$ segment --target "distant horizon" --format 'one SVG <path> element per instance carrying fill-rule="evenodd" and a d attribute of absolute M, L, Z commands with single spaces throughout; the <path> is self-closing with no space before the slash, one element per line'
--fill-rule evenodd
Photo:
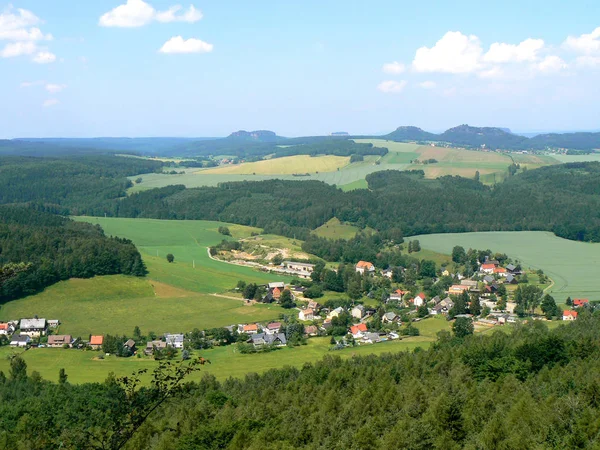
<path fill-rule="evenodd" d="M 258 131 L 259 129 L 240 129 L 232 130 L 230 134 L 218 136 L 184 135 L 141 135 L 137 136 L 131 135 L 116 136 L 111 135 L 87 136 L 23 136 L 0 138 L 8 140 L 42 140 L 75 139 L 175 139 L 184 139 L 188 140 L 199 139 L 205 140 L 222 139 L 237 131 Z M 525 136 L 547 134 L 587 133 L 595 133 L 600 132 L 600 129 L 549 130 L 539 130 L 527 131 L 515 130 L 505 127 L 486 125 L 475 125 L 467 124 L 470 126 L 483 128 L 484 127 L 506 129 L 510 129 L 512 134 Z M 261 128 L 260 130 L 275 132 L 279 137 L 286 138 L 313 137 L 323 137 L 330 136 L 330 133 L 318 134 L 283 135 L 274 130 L 267 128 Z M 386 132 L 368 133 L 353 133 L 348 131 L 348 136 L 377 136 L 382 137 L 394 131 L 397 127 L 392 130 Z M 440 134 L 449 129 L 428 129 L 414 125 L 405 125 L 408 126 L 415 126 L 431 133 Z"/>
<path fill-rule="evenodd" d="M 250 3 L 244 1 L 210 2 L 163 0 L 112 0 L 80 2 L 75 12 L 71 0 L 0 0 L 0 99 L 0 137 L 41 138 L 61 137 L 86 138 L 109 136 L 226 136 L 235 128 L 276 130 L 282 136 L 320 136 L 342 130 L 363 135 L 378 135 L 401 124 L 416 123 L 425 130 L 443 130 L 460 123 L 499 124 L 521 134 L 598 128 L 600 53 L 600 2 L 565 2 L 548 0 L 541 15 L 538 0 L 510 0 L 481 4 L 475 0 L 455 2 L 414 2 L 345 0 L 289 2 L 272 0 Z"/>

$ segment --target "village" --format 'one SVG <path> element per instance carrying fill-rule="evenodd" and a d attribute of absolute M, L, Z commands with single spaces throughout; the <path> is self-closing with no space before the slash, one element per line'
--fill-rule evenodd
<path fill-rule="evenodd" d="M 331 301 L 321 305 L 317 300 L 306 297 L 307 287 L 301 283 L 272 282 L 260 287 L 264 293 L 258 299 L 244 298 L 244 302 L 280 303 L 291 300 L 294 306 L 280 320 L 263 323 L 243 323 L 226 326 L 221 333 L 206 330 L 182 331 L 144 338 L 139 334 L 135 338 L 122 336 L 114 343 L 114 337 L 99 334 L 82 337 L 58 334 L 61 323 L 58 319 L 22 318 L 0 323 L 0 338 L 12 347 L 25 348 L 37 347 L 86 349 L 107 352 L 108 348 L 119 356 L 173 357 L 179 350 L 184 351 L 216 345 L 238 344 L 241 352 L 258 352 L 296 344 L 315 336 L 331 336 L 332 350 L 359 345 L 367 345 L 419 335 L 418 328 L 413 324 L 429 318 L 442 317 L 449 321 L 466 317 L 478 331 L 498 326 L 503 326 L 530 319 L 547 320 L 544 316 L 533 314 L 523 317 L 516 314 L 517 305 L 516 301 L 507 301 L 507 287 L 518 285 L 522 273 L 521 268 L 510 263 L 503 266 L 496 260 L 487 258 L 479 266 L 479 270 L 469 278 L 459 273 L 451 273 L 446 269 L 440 272 L 441 276 L 452 278 L 456 283 L 449 286 L 444 296 L 429 297 L 423 292 L 413 293 L 400 287 L 394 289 L 381 301 L 362 302 L 354 300 L 332 308 Z M 295 276 L 299 279 L 309 279 L 315 268 L 314 263 L 283 261 L 276 271 Z M 369 261 L 360 261 L 353 267 L 356 273 L 364 277 L 392 278 L 392 270 L 378 270 Z M 562 311 L 562 321 L 572 321 L 578 318 L 578 309 L 590 307 L 588 299 L 575 299 L 567 302 L 572 308 Z M 470 309 L 465 312 L 456 308 L 461 301 Z M 105 339 L 111 339 L 111 345 L 107 347 Z"/>

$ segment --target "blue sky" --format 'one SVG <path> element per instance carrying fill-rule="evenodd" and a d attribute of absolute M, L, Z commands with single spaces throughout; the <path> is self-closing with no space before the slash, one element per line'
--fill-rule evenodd
<path fill-rule="evenodd" d="M 527 0 L 494 2 L 468 1 L 401 2 L 397 1 L 224 1 L 184 2 L 160 0 L 51 0 L 12 0 L 12 4 L 0 2 L 0 137 L 175 136 L 222 136 L 239 129 L 269 129 L 286 136 L 327 134 L 332 131 L 347 131 L 355 134 L 388 132 L 401 125 L 415 125 L 434 132 L 459 124 L 508 127 L 516 131 L 534 131 L 598 129 L 600 57 L 600 1 Z"/>

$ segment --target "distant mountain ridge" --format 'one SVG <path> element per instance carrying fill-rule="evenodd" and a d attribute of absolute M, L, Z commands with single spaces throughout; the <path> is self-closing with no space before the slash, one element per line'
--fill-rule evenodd
<path fill-rule="evenodd" d="M 275 132 L 267 130 L 258 130 L 249 132 L 244 130 L 240 130 L 230 134 L 226 139 L 233 140 L 242 140 L 254 142 L 273 142 L 285 139 L 285 138 L 278 136 Z"/>
<path fill-rule="evenodd" d="M 520 135 L 513 134 L 509 129 L 496 127 L 475 127 L 464 124 L 449 129 L 440 134 L 430 133 L 413 126 L 401 126 L 394 131 L 381 137 L 385 139 L 396 141 L 438 142 L 465 147 L 513 150 L 543 150 L 547 148 L 563 148 L 588 151 L 600 149 L 600 133 L 582 132 L 560 134 L 556 133 L 542 134 L 530 138 Z"/>

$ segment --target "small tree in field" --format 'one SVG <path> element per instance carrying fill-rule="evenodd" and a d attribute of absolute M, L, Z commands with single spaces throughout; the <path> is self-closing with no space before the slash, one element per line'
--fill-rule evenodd
<path fill-rule="evenodd" d="M 169 263 L 172 263 L 174 260 L 174 255 L 170 253 L 166 255 L 166 258 Z"/>

